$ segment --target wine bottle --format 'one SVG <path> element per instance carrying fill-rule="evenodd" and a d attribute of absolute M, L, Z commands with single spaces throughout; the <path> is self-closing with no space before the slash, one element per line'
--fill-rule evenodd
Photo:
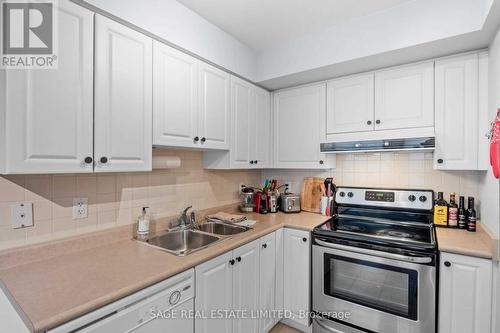
<path fill-rule="evenodd" d="M 464 197 L 465 196 L 460 196 L 459 199 L 458 218 L 458 228 L 461 229 L 467 229 L 467 213 L 465 208 Z"/>
<path fill-rule="evenodd" d="M 467 230 L 471 232 L 475 232 L 476 230 L 476 223 L 477 221 L 476 212 L 474 208 L 474 197 L 468 197 L 468 201 L 467 220 Z"/>
<path fill-rule="evenodd" d="M 453 193 L 450 193 L 450 199 L 448 211 L 448 227 L 453 228 L 457 228 L 458 226 L 458 207 L 455 201 L 455 192 L 451 192 Z"/>
<path fill-rule="evenodd" d="M 447 227 L 448 215 L 448 205 L 443 196 L 443 192 L 438 192 L 438 197 L 434 205 L 434 225 L 440 227 Z"/>

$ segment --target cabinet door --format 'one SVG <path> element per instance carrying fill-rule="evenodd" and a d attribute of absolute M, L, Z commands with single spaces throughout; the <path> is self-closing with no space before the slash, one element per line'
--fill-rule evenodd
<path fill-rule="evenodd" d="M 6 160 L 6 173 L 70 173 L 93 172 L 93 163 L 84 163 L 86 157 L 93 158 L 93 13 L 68 1 L 59 1 L 56 7 L 58 11 L 58 31 L 59 41 L 57 69 L 35 70 L 2 70 L 7 85 L 1 89 L 6 89 L 6 133 L 7 137 Z"/>
<path fill-rule="evenodd" d="M 253 164 L 255 168 L 265 168 L 270 167 L 271 138 L 271 117 L 270 94 L 267 90 L 254 87 L 253 91 L 255 108 L 253 119 L 254 129 L 251 134 L 256 136 L 255 137 L 251 145 L 252 157 L 257 163 Z"/>
<path fill-rule="evenodd" d="M 232 128 L 231 139 L 232 145 L 231 149 L 232 159 L 232 166 L 236 168 L 248 168 L 253 164 L 253 156 L 251 156 L 251 140 L 255 134 L 252 131 L 254 127 L 253 119 L 254 115 L 254 103 L 252 102 L 253 88 L 249 83 L 236 77 L 232 76 L 231 81 L 232 118 Z"/>
<path fill-rule="evenodd" d="M 492 291 L 492 264 L 491 260 L 441 252 L 439 296 L 439 333 L 483 333 L 490 332 L 491 323 Z"/>
<path fill-rule="evenodd" d="M 275 293 L 275 309 L 280 310 L 284 310 L 284 303 L 283 305 L 284 297 L 284 284 L 283 286 L 284 278 L 284 228 L 275 231 L 276 243 L 276 270 Z M 277 322 L 282 318 L 275 318 L 275 322 Z"/>
<path fill-rule="evenodd" d="M 152 156 L 152 39 L 121 24 L 96 14 L 95 35 L 95 145 L 96 172 L 135 171 L 149 171 L 153 168 L 151 164 Z"/>
<path fill-rule="evenodd" d="M 283 282 L 284 286 L 284 309 L 290 311 L 293 316 L 293 320 L 298 323 L 305 326 L 309 326 L 309 319 L 299 318 L 299 314 L 305 311 L 309 311 L 310 305 L 310 241 L 309 232 L 290 229 L 284 229 L 284 278 Z"/>
<path fill-rule="evenodd" d="M 230 149 L 229 141 L 230 107 L 230 75 L 227 73 L 207 64 L 200 62 L 199 81 L 199 135 L 201 139 L 201 147 L 213 149 Z"/>
<path fill-rule="evenodd" d="M 259 277 L 260 241 L 256 240 L 233 251 L 233 255 L 236 260 L 233 270 L 233 310 L 245 310 L 248 317 L 251 313 L 259 310 Z M 251 317 L 246 319 L 233 319 L 233 333 L 257 333 L 259 329 L 259 321 Z"/>
<path fill-rule="evenodd" d="M 369 73 L 350 77 L 333 80 L 327 83 L 327 135 L 341 133 L 365 131 L 374 130 L 374 73 Z"/>
<path fill-rule="evenodd" d="M 435 105 L 436 115 L 435 123 L 436 143 L 436 149 L 434 155 L 436 169 L 452 169 L 473 170 L 478 168 L 478 92 L 478 54 L 473 54 L 454 58 L 437 61 L 435 77 L 436 87 Z"/>
<path fill-rule="evenodd" d="M 204 312 L 208 317 L 212 310 L 232 310 L 233 280 L 233 265 L 230 264 L 230 260 L 233 259 L 232 252 L 229 252 L 200 265 L 195 268 L 196 286 L 195 309 L 197 311 Z M 230 319 L 205 319 L 198 316 L 195 321 L 195 333 L 211 333 L 215 332 L 226 333 L 233 333 L 233 321 Z"/>
<path fill-rule="evenodd" d="M 430 127 L 434 125 L 434 62 L 427 62 L 380 71 L 375 73 L 375 130 L 381 130 L 426 127 Z"/>
<path fill-rule="evenodd" d="M 153 144 L 160 146 L 185 147 L 195 147 L 200 146 L 199 141 L 194 141 L 198 131 L 197 117 L 198 107 L 197 93 L 198 85 L 198 60 L 184 53 L 174 49 L 160 42 L 154 41 L 153 46 L 154 55 L 153 62 Z"/>
<path fill-rule="evenodd" d="M 320 142 L 326 140 L 326 88 L 325 84 L 314 85 L 286 90 L 278 92 L 274 95 L 274 151 L 275 163 L 274 167 L 279 168 L 318 168 L 324 165 L 325 155 L 320 153 Z"/>
<path fill-rule="evenodd" d="M 276 273 L 277 268 L 276 261 L 276 237 L 274 232 L 265 236 L 260 239 L 260 287 L 259 306 L 259 310 L 271 312 L 276 309 L 275 299 L 276 291 L 275 293 Z M 267 319 L 265 316 L 261 319 L 259 332 L 268 333 L 275 324 L 275 319 L 270 315 Z"/>

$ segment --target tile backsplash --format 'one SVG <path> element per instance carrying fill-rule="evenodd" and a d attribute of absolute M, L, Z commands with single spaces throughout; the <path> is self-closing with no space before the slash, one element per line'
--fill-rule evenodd
<path fill-rule="evenodd" d="M 172 216 L 179 213 L 181 209 L 189 205 L 198 210 L 239 202 L 238 190 L 239 184 L 244 183 L 255 185 L 259 183 L 261 175 L 259 171 L 212 171 L 203 169 L 202 153 L 197 151 L 165 150 L 154 151 L 154 155 L 180 156 L 182 167 L 177 169 L 153 170 L 153 172 L 105 174 L 26 175 L 0 176 L 0 249 L 70 236 L 135 222 L 143 206 L 149 206 L 154 217 Z M 34 226 L 23 229 L 12 229 L 10 225 L 10 204 L 21 201 L 33 202 L 34 216 Z M 73 198 L 86 197 L 89 202 L 88 219 L 72 220 L 72 210 Z"/>
<path fill-rule="evenodd" d="M 198 210 L 239 202 L 238 187 L 241 183 L 259 185 L 264 179 L 274 178 L 289 183 L 293 192 L 300 192 L 303 178 L 311 176 L 333 177 L 337 185 L 415 188 L 427 188 L 445 192 L 446 198 L 452 190 L 462 195 L 478 197 L 481 172 L 465 171 L 437 171 L 433 169 L 432 153 L 373 153 L 337 155 L 337 169 L 329 171 L 293 170 L 212 171 L 203 169 L 202 152 L 177 150 L 155 150 L 155 155 L 179 156 L 182 164 L 181 168 L 138 173 L 94 174 L 28 175 L 0 176 L 0 249 L 76 235 L 135 222 L 143 206 L 149 206 L 154 218 L 176 215 L 185 207 L 191 205 Z M 12 229 L 10 225 L 10 204 L 21 201 L 34 202 L 34 226 L 23 229 Z M 80 197 L 89 198 L 88 219 L 72 220 L 72 199 Z"/>
<path fill-rule="evenodd" d="M 450 192 L 455 192 L 459 195 L 478 197 L 480 180 L 483 172 L 477 171 L 439 171 L 433 169 L 433 153 L 384 152 L 386 153 L 373 153 L 341 154 L 337 155 L 337 165 L 336 169 L 329 171 L 297 170 L 267 170 L 262 172 L 262 180 L 274 178 L 281 183 L 289 183 L 291 192 L 301 192 L 302 181 L 306 177 L 333 177 L 336 185 L 355 186 L 392 187 L 399 188 L 420 188 L 431 189 L 435 191 L 443 191 L 447 200 Z"/>

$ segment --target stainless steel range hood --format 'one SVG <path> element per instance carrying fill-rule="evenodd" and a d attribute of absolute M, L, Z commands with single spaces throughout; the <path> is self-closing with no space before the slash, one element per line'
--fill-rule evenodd
<path fill-rule="evenodd" d="M 403 151 L 433 151 L 435 148 L 435 137 L 420 137 L 418 138 L 390 139 L 386 140 L 374 140 L 358 141 L 336 142 L 320 143 L 320 149 L 322 153 L 342 153 L 365 152 Z"/>

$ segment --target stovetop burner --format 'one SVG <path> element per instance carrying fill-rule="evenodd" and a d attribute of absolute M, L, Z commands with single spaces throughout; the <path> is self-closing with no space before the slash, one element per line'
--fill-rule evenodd
<path fill-rule="evenodd" d="M 400 231 L 389 229 L 384 229 L 386 230 L 381 230 L 375 233 L 378 234 L 376 235 L 393 237 L 402 238 L 416 238 L 416 236 L 415 234 L 411 234 L 407 232 Z"/>
<path fill-rule="evenodd" d="M 368 242 L 382 243 L 386 245 L 401 247 L 422 248 L 431 248 L 435 247 L 432 225 L 423 224 L 406 224 L 401 221 L 395 221 L 360 218 L 356 216 L 350 217 L 334 217 L 319 227 L 315 228 L 314 233 L 317 235 Z"/>
<path fill-rule="evenodd" d="M 336 228 L 339 230 L 355 232 L 362 232 L 366 229 L 364 227 L 356 225 L 341 225 Z"/>

